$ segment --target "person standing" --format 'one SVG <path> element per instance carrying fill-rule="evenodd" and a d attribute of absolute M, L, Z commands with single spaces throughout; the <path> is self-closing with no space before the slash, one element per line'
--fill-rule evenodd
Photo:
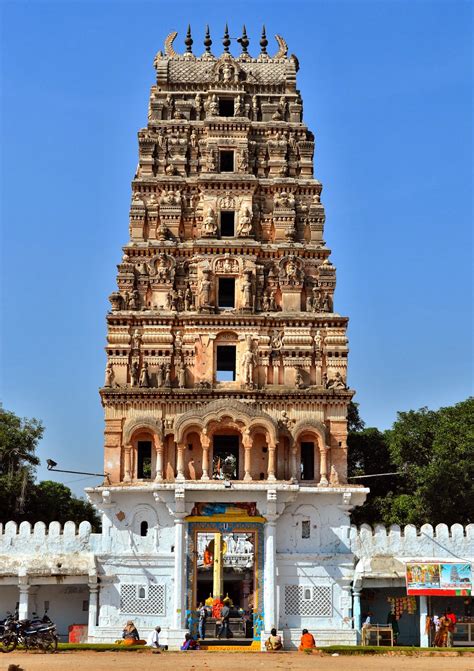
<path fill-rule="evenodd" d="M 225 603 L 221 610 L 221 625 L 218 637 L 220 640 L 224 633 L 225 633 L 227 640 L 230 634 L 229 627 L 230 614 L 230 610 L 229 606 Z"/>
<path fill-rule="evenodd" d="M 449 621 L 447 636 L 447 647 L 453 647 L 454 633 L 456 629 L 457 619 L 456 615 L 453 613 L 452 609 L 449 605 L 445 612 L 445 616 Z"/>
<path fill-rule="evenodd" d="M 206 627 L 206 623 L 208 612 L 206 607 L 201 601 L 198 606 L 199 616 L 198 631 L 199 635 L 199 639 L 205 640 Z"/>

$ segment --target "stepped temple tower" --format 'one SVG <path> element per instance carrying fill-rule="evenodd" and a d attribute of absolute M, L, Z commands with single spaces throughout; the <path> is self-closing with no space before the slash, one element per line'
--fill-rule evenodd
<path fill-rule="evenodd" d="M 325 213 L 321 200 L 322 185 L 313 175 L 314 136 L 303 122 L 303 102 L 297 86 L 298 59 L 288 55 L 284 38 L 276 36 L 278 51 L 271 56 L 264 30 L 257 55 L 251 55 L 245 27 L 238 41 L 240 55 L 232 55 L 227 27 L 221 55 L 216 55 L 208 29 L 197 56 L 189 28 L 183 54 L 174 50 L 175 32 L 169 35 L 154 61 L 157 81 L 151 86 L 147 126 L 138 132 L 139 161 L 132 185 L 129 238 L 118 266 L 117 289 L 110 297 L 111 309 L 107 317 L 107 368 L 101 396 L 105 412 L 105 467 L 108 483 L 87 492 L 103 514 L 103 552 L 100 572 L 101 606 L 90 640 L 102 640 L 118 634 L 125 619 L 133 619 L 141 632 L 159 623 L 170 645 L 181 642 L 185 631 L 196 626 L 196 606 L 205 600 L 214 609 L 207 625 L 211 638 L 222 596 L 233 604 L 231 626 L 234 636 L 259 642 L 274 625 L 283 632 L 286 647 L 298 640 L 302 626 L 318 631 L 318 642 L 355 642 L 351 621 L 351 578 L 353 561 L 349 546 L 349 510 L 364 501 L 366 489 L 347 484 L 347 408 L 353 394 L 347 385 L 347 318 L 338 314 L 334 306 L 335 272 L 324 238 Z"/>

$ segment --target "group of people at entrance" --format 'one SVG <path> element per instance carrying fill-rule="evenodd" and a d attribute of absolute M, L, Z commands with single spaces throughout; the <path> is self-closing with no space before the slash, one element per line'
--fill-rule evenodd
<path fill-rule="evenodd" d="M 434 647 L 452 647 L 455 630 L 456 630 L 457 618 L 450 607 L 448 607 L 441 617 L 435 615 L 431 618 L 427 617 L 427 633 L 431 632 L 434 635 L 433 642 Z"/>
<path fill-rule="evenodd" d="M 206 633 L 206 623 L 208 618 L 212 616 L 215 620 L 217 627 L 217 638 L 221 639 L 224 635 L 227 640 L 230 636 L 230 630 L 229 626 L 232 602 L 228 595 L 224 598 L 221 596 L 214 599 L 210 596 L 205 603 L 200 602 L 198 606 L 199 619 L 198 626 L 199 638 L 205 641 Z"/>

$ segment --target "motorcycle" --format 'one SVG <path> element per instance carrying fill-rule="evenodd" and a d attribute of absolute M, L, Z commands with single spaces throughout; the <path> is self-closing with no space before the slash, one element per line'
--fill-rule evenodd
<path fill-rule="evenodd" d="M 0 650 L 5 653 L 13 651 L 16 647 L 18 643 L 18 639 L 16 631 L 16 621 L 13 615 L 9 611 L 6 618 L 0 622 Z"/>
<path fill-rule="evenodd" d="M 17 614 L 15 617 L 9 615 L 4 626 L 5 630 L 0 642 L 1 648 L 3 652 L 10 652 L 15 649 L 18 645 L 23 645 L 26 650 L 33 649 L 39 649 L 45 652 L 56 652 L 58 644 L 58 639 L 56 631 L 56 627 L 45 611 L 45 613 L 42 618 L 34 617 L 31 619 L 18 620 Z"/>

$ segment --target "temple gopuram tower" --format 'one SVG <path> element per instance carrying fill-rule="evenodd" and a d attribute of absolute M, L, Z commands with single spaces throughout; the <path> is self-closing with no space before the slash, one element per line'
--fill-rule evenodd
<path fill-rule="evenodd" d="M 317 632 L 318 643 L 354 643 L 351 619 L 352 556 L 349 547 L 349 510 L 363 502 L 367 490 L 347 483 L 347 408 L 354 392 L 347 387 L 347 320 L 333 306 L 336 275 L 324 237 L 325 212 L 321 200 L 322 185 L 313 175 L 314 135 L 303 123 L 303 104 L 297 85 L 298 60 L 288 55 L 285 40 L 277 35 L 277 53 L 267 54 L 268 41 L 263 30 L 258 55 L 251 55 L 245 27 L 238 41 L 240 53 L 232 56 L 227 27 L 220 56 L 214 53 L 209 29 L 197 56 L 189 28 L 183 53 L 175 52 L 173 31 L 155 58 L 156 82 L 151 86 L 147 126 L 138 132 L 139 163 L 132 185 L 129 238 L 124 248 L 107 322 L 107 369 L 101 396 L 105 414 L 105 469 L 109 481 L 87 493 L 102 512 L 106 547 L 100 565 L 100 608 L 90 640 L 108 640 L 119 633 L 125 619 L 134 619 L 142 636 L 160 623 L 164 643 L 181 644 L 186 629 L 195 629 L 198 602 L 206 602 L 210 609 L 207 636 L 213 638 L 221 601 L 230 602 L 232 634 L 257 646 L 273 625 L 283 632 L 286 647 L 295 646 L 303 626 Z M 237 609 L 246 611 L 246 625 Z"/>

